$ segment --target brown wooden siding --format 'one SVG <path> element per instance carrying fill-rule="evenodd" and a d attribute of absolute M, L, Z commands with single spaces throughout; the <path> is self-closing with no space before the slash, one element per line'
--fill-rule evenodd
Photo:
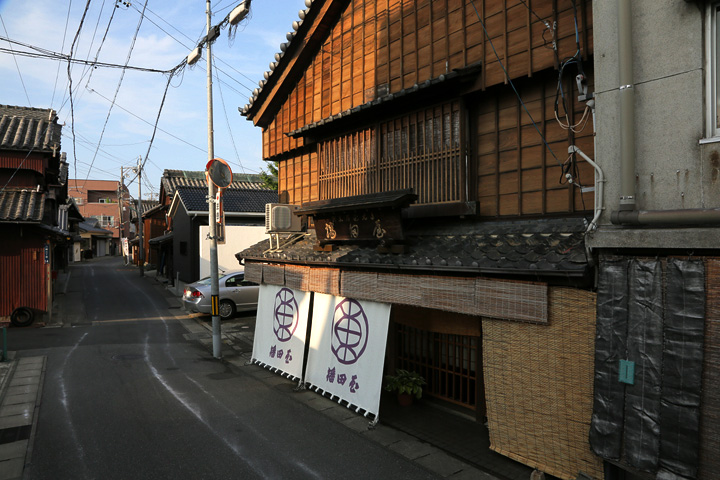
<path fill-rule="evenodd" d="M 551 47 L 553 35 L 538 18 L 557 23 L 558 58 L 568 58 L 576 52 L 574 11 L 571 0 L 478 0 L 472 3 L 456 0 L 354 0 L 349 4 L 322 47 L 264 133 L 264 158 L 271 158 L 303 145 L 303 139 L 288 138 L 285 133 L 375 99 L 379 95 L 396 92 L 455 69 L 482 62 L 481 87 L 485 88 L 505 82 L 505 75 L 488 40 L 488 36 L 511 78 L 515 79 L 556 66 L 556 58 Z M 592 53 L 592 26 L 590 0 L 578 1 L 578 25 L 580 41 L 584 57 Z M 487 29 L 486 36 L 478 15 Z"/>
<path fill-rule="evenodd" d="M 44 173 L 47 163 L 46 158 L 40 155 L 36 155 L 21 153 L 16 154 L 7 152 L 3 152 L 0 156 L 0 168 L 10 168 L 14 170 L 19 167 L 23 169 L 32 170 L 40 173 Z"/>
<path fill-rule="evenodd" d="M 9 316 L 15 308 L 22 306 L 47 311 L 47 303 L 46 264 L 44 262 L 44 248 L 45 242 L 43 236 L 34 232 L 34 227 L 11 225 L 1 225 L 0 231 L 3 247 L 0 251 L 0 284 L 2 291 L 0 298 L 0 316 Z"/>
<path fill-rule="evenodd" d="M 482 216 L 505 216 L 555 214 L 592 210 L 594 199 L 592 190 L 582 194 L 579 187 L 569 184 L 562 174 L 561 164 L 568 160 L 568 146 L 571 140 L 591 158 L 594 154 L 592 120 L 575 128 L 576 132 L 563 129 L 555 118 L 555 99 L 557 76 L 555 71 L 548 75 L 536 77 L 516 85 L 526 107 L 524 108 L 511 88 L 501 87 L 488 90 L 481 100 L 473 103 L 471 117 L 474 159 L 477 173 L 477 197 Z M 565 93 L 572 106 L 568 119 L 573 125 L 583 117 L 585 105 L 577 101 L 577 94 L 568 80 Z M 594 171 L 588 163 L 577 157 L 578 179 L 582 187 L 594 187 Z M 546 147 L 538 130 L 542 133 L 550 148 Z"/>
<path fill-rule="evenodd" d="M 279 186 L 278 190 L 281 196 L 281 201 L 286 201 L 293 204 L 301 204 L 306 202 L 315 201 L 320 199 L 318 178 L 318 154 L 315 152 L 295 156 L 283 162 L 282 163 L 278 173 Z M 288 198 L 282 198 L 286 192 Z"/>

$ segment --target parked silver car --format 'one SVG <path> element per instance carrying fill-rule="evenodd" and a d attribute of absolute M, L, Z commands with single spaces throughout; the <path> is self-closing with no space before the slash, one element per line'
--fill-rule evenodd
<path fill-rule="evenodd" d="M 222 275 L 219 279 L 219 312 L 222 319 L 232 318 L 238 311 L 251 311 L 257 309 L 259 285 L 255 283 L 244 280 L 244 272 L 233 272 Z M 190 312 L 197 312 L 211 315 L 211 278 L 207 277 L 190 284 L 185 287 L 182 299 L 185 309 Z"/>

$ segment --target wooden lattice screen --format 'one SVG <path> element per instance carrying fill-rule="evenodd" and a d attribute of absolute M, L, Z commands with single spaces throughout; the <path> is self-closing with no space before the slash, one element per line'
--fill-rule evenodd
<path fill-rule="evenodd" d="M 466 179 L 462 150 L 460 102 L 453 102 L 418 111 L 381 124 L 375 129 L 362 130 L 343 137 L 324 142 L 319 145 L 320 159 L 320 199 L 328 199 L 408 188 L 412 188 L 419 197 L 418 204 L 466 201 Z"/>
<path fill-rule="evenodd" d="M 427 383 L 422 393 L 475 410 L 478 404 L 477 391 L 477 380 L 480 337 L 432 332 L 397 323 L 395 324 L 396 352 L 397 367 L 416 372 L 423 376 Z"/>

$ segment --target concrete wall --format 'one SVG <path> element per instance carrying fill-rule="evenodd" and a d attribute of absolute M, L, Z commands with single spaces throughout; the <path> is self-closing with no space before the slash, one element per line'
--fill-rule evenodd
<path fill-rule="evenodd" d="M 673 0 L 633 0 L 632 4 L 636 158 L 636 204 L 638 210 L 657 210 L 720 207 L 720 142 L 700 146 L 705 136 L 705 9 L 695 3 Z M 620 151 L 618 53 L 618 0 L 593 0 L 596 106 L 596 160 L 606 174 L 605 209 L 600 220 L 601 229 L 588 240 L 592 247 L 636 247 L 661 248 L 671 243 L 691 248 L 701 248 L 706 245 L 707 229 L 670 229 L 653 227 L 657 234 L 639 233 L 637 227 L 617 227 L 611 225 L 610 214 L 618 209 L 620 193 Z"/>
<path fill-rule="evenodd" d="M 262 226 L 242 225 L 226 225 L 226 243 L 218 245 L 218 266 L 221 271 L 229 272 L 243 269 L 235 256 L 236 253 L 269 237 L 265 232 L 264 223 Z M 199 233 L 199 240 L 201 245 L 200 258 L 200 279 L 210 275 L 210 262 L 209 257 L 210 242 L 207 238 L 209 226 L 200 226 Z"/>

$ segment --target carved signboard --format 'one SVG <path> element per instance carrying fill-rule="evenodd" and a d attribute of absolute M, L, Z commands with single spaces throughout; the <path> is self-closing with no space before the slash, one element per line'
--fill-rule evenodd
<path fill-rule="evenodd" d="M 315 229 L 319 244 L 336 243 L 374 243 L 382 245 L 389 244 L 403 240 L 403 235 L 400 210 L 373 210 L 334 214 L 326 217 L 315 216 Z"/>
<path fill-rule="evenodd" d="M 363 244 L 376 245 L 380 248 L 391 247 L 404 241 L 401 211 L 415 201 L 418 197 L 409 189 L 346 197 L 306 203 L 296 210 L 297 214 L 309 215 L 313 217 L 319 248 L 328 247 L 334 244 Z"/>

